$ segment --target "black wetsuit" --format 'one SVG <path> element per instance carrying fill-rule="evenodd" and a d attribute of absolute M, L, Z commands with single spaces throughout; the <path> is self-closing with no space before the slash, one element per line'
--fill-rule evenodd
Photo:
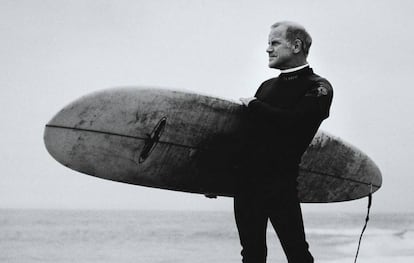
<path fill-rule="evenodd" d="M 309 251 L 305 236 L 300 205 L 297 193 L 297 183 L 298 169 L 301 158 L 318 129 L 322 121 L 328 117 L 333 93 L 332 88 L 327 80 L 313 73 L 311 68 L 307 67 L 291 73 L 282 73 L 278 77 L 265 81 L 259 88 L 255 95 L 257 99 L 250 102 L 247 108 L 250 123 L 244 160 L 235 198 L 235 216 L 242 247 L 243 263 L 260 262 L 265 262 L 267 253 L 266 240 L 266 227 L 269 218 L 277 233 L 289 263 L 304 263 L 313 262 L 313 258 Z"/>

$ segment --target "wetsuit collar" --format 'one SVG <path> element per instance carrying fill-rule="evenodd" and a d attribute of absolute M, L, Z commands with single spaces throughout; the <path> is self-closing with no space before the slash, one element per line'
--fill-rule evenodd
<path fill-rule="evenodd" d="M 297 71 L 298 71 L 304 68 L 309 67 L 309 66 L 308 62 L 307 64 L 293 68 L 292 68 L 281 70 L 279 71 L 283 74 L 284 73 L 291 73 Z"/>
<path fill-rule="evenodd" d="M 294 80 L 306 75 L 314 73 L 313 72 L 313 71 L 308 65 L 304 65 L 293 69 L 296 69 L 293 71 L 286 72 L 282 72 L 279 76 L 279 78 L 283 80 L 288 81 Z"/>

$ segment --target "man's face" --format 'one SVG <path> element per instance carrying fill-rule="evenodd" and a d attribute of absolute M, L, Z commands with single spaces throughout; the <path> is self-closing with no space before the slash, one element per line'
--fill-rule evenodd
<path fill-rule="evenodd" d="M 269 64 L 268 64 L 270 68 L 281 69 L 286 69 L 291 67 L 293 56 L 294 55 L 292 45 L 286 40 L 285 35 L 286 27 L 282 26 L 280 26 L 271 29 L 269 36 L 269 45 L 266 51 L 269 55 Z"/>

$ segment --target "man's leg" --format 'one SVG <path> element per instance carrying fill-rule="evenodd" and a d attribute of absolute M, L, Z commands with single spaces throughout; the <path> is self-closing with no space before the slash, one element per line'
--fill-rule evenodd
<path fill-rule="evenodd" d="M 261 204 L 259 198 L 251 196 L 240 195 L 238 194 L 234 199 L 234 208 L 236 223 L 238 229 L 240 241 L 242 248 L 242 263 L 265 263 L 267 254 L 266 239 L 267 217 L 263 210 L 263 204 Z"/>
<path fill-rule="evenodd" d="M 270 220 L 275 230 L 276 231 L 289 263 L 313 263 L 314 261 L 312 256 L 308 249 L 309 247 L 305 237 L 301 208 L 296 189 L 284 192 L 282 195 L 277 196 L 273 203 L 278 204 L 273 208 L 268 206 L 269 216 Z"/>

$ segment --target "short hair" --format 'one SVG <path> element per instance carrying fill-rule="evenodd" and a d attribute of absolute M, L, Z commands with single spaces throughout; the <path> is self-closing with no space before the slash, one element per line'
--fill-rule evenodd
<path fill-rule="evenodd" d="M 302 40 L 301 41 L 302 45 L 302 49 L 306 57 L 307 55 L 308 57 L 310 47 L 312 43 L 312 39 L 310 35 L 303 26 L 297 23 L 289 21 L 280 21 L 282 22 L 277 22 L 272 25 L 270 29 L 276 28 L 280 26 L 286 26 L 286 39 L 287 39 L 289 43 L 293 44 L 296 39 Z"/>

